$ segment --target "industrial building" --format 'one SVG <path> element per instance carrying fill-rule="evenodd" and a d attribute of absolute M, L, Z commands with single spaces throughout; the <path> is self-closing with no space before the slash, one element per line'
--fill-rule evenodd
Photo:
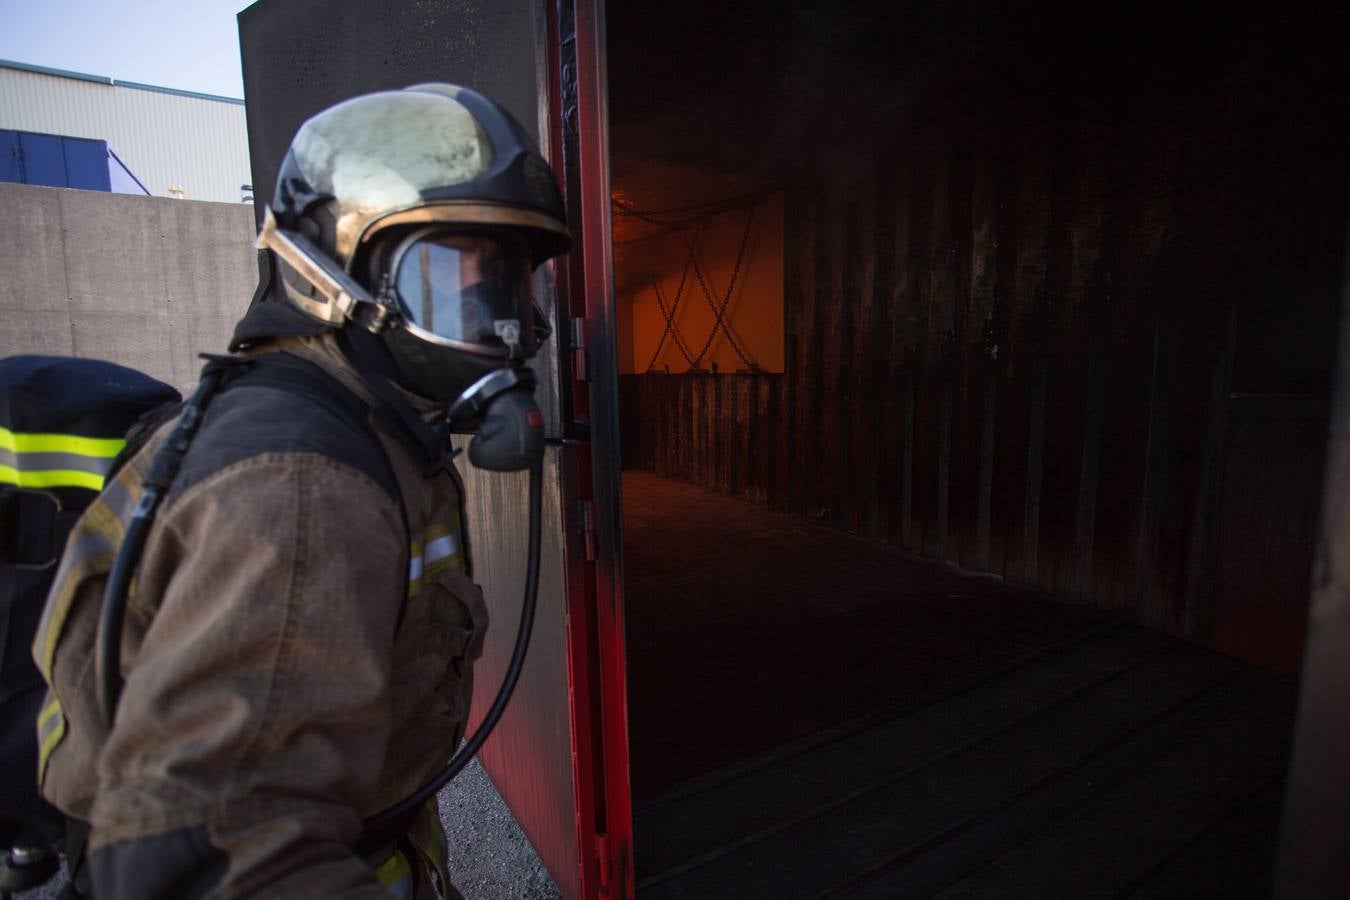
<path fill-rule="evenodd" d="M 5 153 L 5 165 L 0 167 L 0 180 L 230 203 L 251 199 L 250 164 L 243 100 L 118 80 L 113 78 L 0 60 L 0 152 Z M 103 187 L 88 180 L 88 163 L 73 166 L 75 177 L 59 180 L 72 149 L 85 155 L 102 152 L 109 159 L 112 187 Z M 103 142 L 104 152 L 89 148 L 90 142 Z"/>

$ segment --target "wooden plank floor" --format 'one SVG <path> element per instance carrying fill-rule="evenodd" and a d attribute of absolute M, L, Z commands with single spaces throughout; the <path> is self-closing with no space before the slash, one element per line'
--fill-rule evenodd
<path fill-rule="evenodd" d="M 845 536 L 817 534 L 798 520 L 743 508 L 739 502 L 651 476 L 625 477 L 629 591 L 629 618 L 662 612 L 658 586 L 632 564 L 660 545 L 697 555 L 703 542 L 734 546 L 744 565 L 733 581 L 745 598 L 782 591 L 782 559 L 774 557 L 778 527 L 803 532 L 816 546 L 813 555 L 877 576 L 879 569 L 862 557 L 879 554 L 892 587 L 878 596 L 895 627 L 946 642 L 949 616 L 963 622 L 969 653 L 948 647 L 902 660 L 849 651 L 850 640 L 828 641 L 829 603 L 810 620 L 819 640 L 818 665 L 861 671 L 858 679 L 888 685 L 812 721 L 793 716 L 794 705 L 820 708 L 796 681 L 774 698 L 756 678 L 744 694 L 721 668 L 711 680 L 661 659 L 662 673 L 643 672 L 644 658 L 629 641 L 630 672 L 649 692 L 629 691 L 633 709 L 680 694 L 711 704 L 731 693 L 755 732 L 772 731 L 773 744 L 650 793 L 635 814 L 637 875 L 641 900 L 664 898 L 1264 896 L 1268 884 L 1293 702 L 1293 686 L 1214 652 L 1096 613 L 1066 619 L 1066 611 L 1083 612 L 998 583 L 970 578 Z M 686 762 L 657 769 L 689 772 L 688 761 L 717 758 L 642 732 L 636 715 L 632 729 L 635 785 L 643 762 L 672 751 Z M 735 613 L 762 625 L 762 612 L 719 593 L 720 628 L 744 641 Z M 686 612 L 704 591 L 686 554 L 677 593 Z M 684 720 L 685 742 L 718 741 L 719 729 Z M 999 652 L 995 631 L 1015 619 L 1015 651 Z M 729 558 L 702 569 L 709 583 L 728 577 Z M 775 658 L 772 649 L 745 652 L 758 672 Z M 811 593 L 811 579 L 799 568 L 790 577 Z M 793 728 L 776 731 L 768 723 L 781 716 L 793 720 Z M 893 589 L 896 581 L 927 585 L 918 592 Z M 1004 615 L 988 615 L 990 598 L 1000 600 Z M 869 628 L 880 629 L 887 619 L 868 615 Z M 637 630 L 657 632 L 659 623 L 645 622 Z M 716 722 L 734 721 L 725 709 Z"/>

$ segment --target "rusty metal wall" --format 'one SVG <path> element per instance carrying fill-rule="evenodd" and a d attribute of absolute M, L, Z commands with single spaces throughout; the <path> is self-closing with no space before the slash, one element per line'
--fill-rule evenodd
<path fill-rule="evenodd" d="M 296 129 L 308 116 L 348 96 L 429 81 L 447 81 L 477 87 L 503 104 L 537 139 L 547 110 L 543 7 L 525 0 L 485 3 L 463 0 L 448 3 L 400 2 L 373 6 L 353 0 L 262 0 L 239 14 L 251 157 L 259 200 L 270 196 L 280 162 Z M 528 660 L 512 703 L 479 757 L 563 894 L 580 896 L 578 839 L 573 782 L 567 670 L 566 576 L 557 450 L 545 459 L 544 539 L 538 613 Z M 483 660 L 478 664 L 474 722 L 494 696 L 514 642 L 525 562 L 525 487 L 522 479 L 481 472 L 464 463 L 459 466 L 466 480 L 475 579 L 484 587 L 493 619 Z M 542 383 L 538 393 L 550 438 L 561 434 L 554 343 L 534 361 Z M 536 298 L 552 313 L 556 302 L 551 270 L 543 266 L 536 277 Z"/>
<path fill-rule="evenodd" d="M 1344 84 L 1331 55 L 1307 47 L 1314 23 L 1238 13 L 1210 21 L 1204 46 L 1187 41 L 1185 26 L 1153 29 L 1146 13 L 1079 13 L 1060 21 L 956 22 L 948 56 L 934 48 L 928 76 L 890 110 L 870 108 L 842 155 L 810 154 L 813 164 L 786 174 L 787 373 L 783 376 L 636 376 L 625 392 L 638 465 L 728 491 L 931 557 L 1041 588 L 1060 597 L 1128 610 L 1149 626 L 1196 638 L 1274 668 L 1292 670 L 1300 651 L 1323 456 L 1346 207 L 1345 149 Z M 865 75 L 837 69 L 836 94 Z M 867 74 L 885 63 L 864 59 L 857 67 Z"/>

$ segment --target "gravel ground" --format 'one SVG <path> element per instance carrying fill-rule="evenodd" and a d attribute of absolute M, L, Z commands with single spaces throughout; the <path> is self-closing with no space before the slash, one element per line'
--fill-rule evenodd
<path fill-rule="evenodd" d="M 475 759 L 438 797 L 440 814 L 449 844 L 449 868 L 452 880 L 467 900 L 553 900 L 562 896 L 509 810 Z M 65 878 L 58 878 L 39 889 L 13 895 L 24 900 L 55 900 Z"/>
<path fill-rule="evenodd" d="M 449 845 L 449 867 L 451 879 L 467 900 L 553 900 L 562 896 L 508 809 L 475 758 L 438 796 L 440 814 Z"/>

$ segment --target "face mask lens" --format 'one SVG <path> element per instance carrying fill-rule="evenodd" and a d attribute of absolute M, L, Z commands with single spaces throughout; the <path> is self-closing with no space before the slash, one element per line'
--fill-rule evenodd
<path fill-rule="evenodd" d="M 535 337 L 534 310 L 531 293 L 531 266 L 527 249 L 521 241 L 479 235 L 436 233 L 413 233 L 396 251 L 390 276 L 407 322 L 427 337 L 502 348 L 509 342 L 521 343 L 527 352 L 533 352 Z"/>

